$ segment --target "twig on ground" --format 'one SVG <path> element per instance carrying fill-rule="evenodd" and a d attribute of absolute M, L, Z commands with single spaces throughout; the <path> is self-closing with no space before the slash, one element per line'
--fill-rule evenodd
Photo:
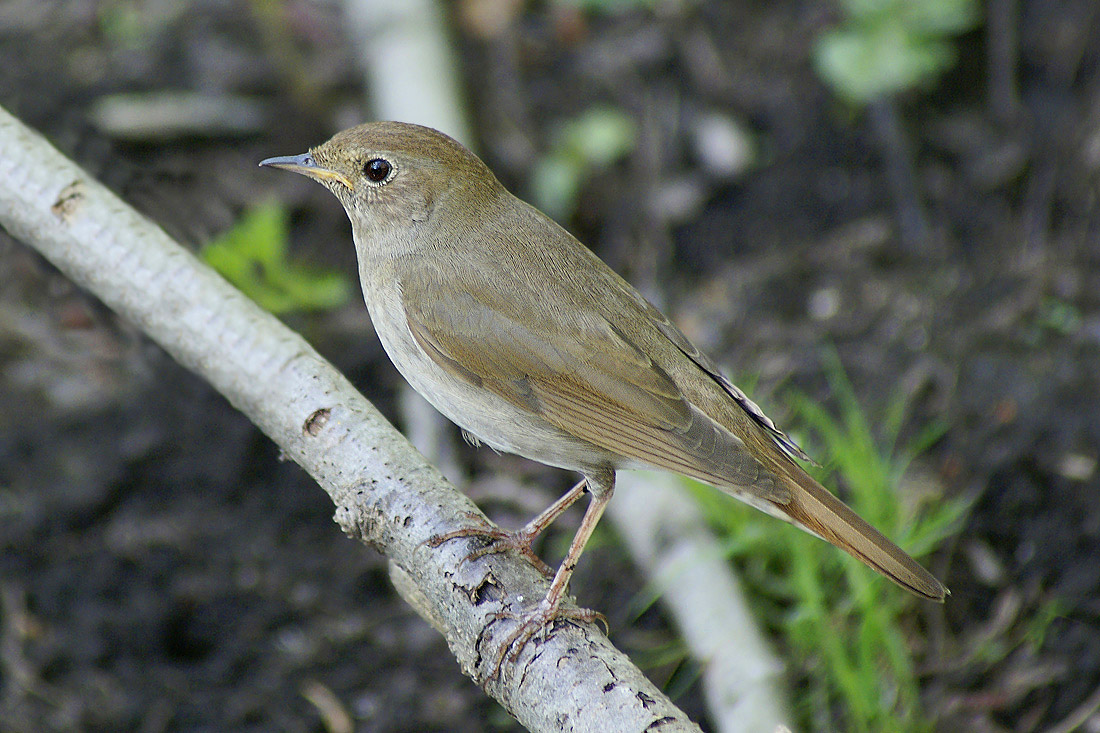
<path fill-rule="evenodd" d="M 658 584 L 661 599 L 678 626 L 692 654 L 701 663 L 703 688 L 715 730 L 724 733 L 770 731 L 790 719 L 782 688 L 783 665 L 773 654 L 749 609 L 722 550 L 699 509 L 679 484 L 683 480 L 663 472 L 621 472 L 614 500 L 609 504 L 608 512 L 636 563 Z"/>

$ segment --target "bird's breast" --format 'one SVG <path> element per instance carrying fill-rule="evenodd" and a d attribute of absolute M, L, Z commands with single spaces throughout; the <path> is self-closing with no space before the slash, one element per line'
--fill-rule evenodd
<path fill-rule="evenodd" d="M 585 473 L 617 461 L 607 453 L 556 428 L 538 414 L 517 406 L 489 390 L 459 378 L 439 366 L 418 344 L 409 327 L 403 303 L 403 295 L 396 277 L 364 272 L 360 269 L 364 299 L 380 341 L 394 365 L 411 386 L 448 419 L 496 450 L 519 455 L 549 465 Z"/>

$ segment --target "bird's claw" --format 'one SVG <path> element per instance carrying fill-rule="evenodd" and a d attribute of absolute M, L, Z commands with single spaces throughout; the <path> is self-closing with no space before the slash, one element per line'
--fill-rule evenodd
<path fill-rule="evenodd" d="M 598 622 L 603 626 L 605 634 L 610 632 L 608 622 L 603 614 L 590 609 L 580 608 L 565 608 L 547 603 L 545 599 L 532 612 L 524 613 L 501 611 L 493 616 L 497 620 L 506 618 L 521 621 L 520 626 L 509 635 L 500 647 L 490 673 L 484 682 L 487 684 L 499 676 L 505 660 L 511 663 L 515 662 L 527 644 L 538 635 L 544 639 L 549 637 L 555 621 L 562 619 L 589 623 Z"/>
<path fill-rule="evenodd" d="M 464 562 L 475 560 L 490 554 L 505 552 L 510 549 L 518 552 L 541 572 L 546 577 L 554 576 L 554 571 L 532 550 L 532 544 L 536 538 L 536 534 L 527 532 L 523 529 L 511 532 L 490 526 L 470 527 L 432 536 L 424 544 L 435 549 L 446 542 L 456 539 L 470 537 L 479 537 L 488 540 L 488 544 L 465 555 Z M 471 517 L 481 518 L 471 513 Z"/>

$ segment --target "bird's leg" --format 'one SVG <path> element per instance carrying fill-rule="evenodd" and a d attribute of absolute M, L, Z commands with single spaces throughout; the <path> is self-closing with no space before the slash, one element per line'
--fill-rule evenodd
<path fill-rule="evenodd" d="M 511 532 L 495 528 L 481 528 L 469 527 L 433 536 L 425 543 L 430 547 L 435 548 L 448 541 L 464 537 L 484 537 L 491 540 L 490 544 L 471 552 L 465 559 L 469 561 L 491 554 L 513 549 L 519 552 L 547 576 L 553 575 L 552 569 L 536 555 L 532 548 L 533 541 L 565 511 L 579 499 L 586 489 L 587 479 L 582 479 L 572 489 L 517 531 Z"/>
<path fill-rule="evenodd" d="M 606 618 L 600 613 L 587 609 L 560 609 L 571 576 L 585 547 L 613 494 L 615 475 L 613 470 L 607 469 L 593 475 L 587 475 L 579 486 L 587 485 L 591 498 L 590 503 L 565 557 L 558 569 L 546 595 L 531 612 L 520 614 L 505 612 L 498 614 L 498 618 L 518 618 L 522 624 L 504 641 L 487 682 L 499 674 L 501 666 L 511 648 L 510 659 L 515 660 L 529 640 L 539 633 L 548 633 L 553 621 L 559 618 L 566 618 L 588 622 L 599 621 L 607 628 Z"/>

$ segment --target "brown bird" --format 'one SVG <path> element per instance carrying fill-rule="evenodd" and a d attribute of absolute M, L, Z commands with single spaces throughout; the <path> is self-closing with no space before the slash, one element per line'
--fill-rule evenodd
<path fill-rule="evenodd" d="M 480 159 L 450 137 L 427 127 L 381 121 L 350 128 L 303 155 L 270 158 L 260 163 L 301 173 L 321 183 L 341 201 L 351 221 L 365 300 L 381 342 L 396 367 L 417 391 L 476 441 L 550 465 L 581 473 L 582 482 L 516 534 L 469 529 L 437 538 L 436 543 L 459 536 L 487 534 L 532 556 L 530 541 L 587 490 L 592 499 L 546 597 L 526 616 L 501 653 L 558 617 L 568 580 L 613 491 L 617 468 L 658 467 L 702 481 L 830 542 L 917 595 L 941 602 L 949 591 L 914 560 L 814 480 L 793 460 L 809 458 L 659 310 L 553 220 L 509 193 Z"/>

